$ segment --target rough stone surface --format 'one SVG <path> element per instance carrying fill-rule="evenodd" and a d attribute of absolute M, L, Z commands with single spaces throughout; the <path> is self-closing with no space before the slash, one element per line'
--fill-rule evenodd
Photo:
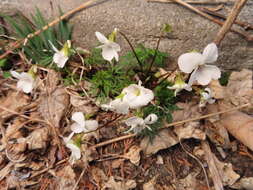
<path fill-rule="evenodd" d="M 202 51 L 205 46 L 213 40 L 220 27 L 206 19 L 177 4 L 147 3 L 146 0 L 107 0 L 105 2 L 82 11 L 72 17 L 71 20 L 74 25 L 74 39 L 77 44 L 85 48 L 91 48 L 98 44 L 94 34 L 95 31 L 99 31 L 107 35 L 116 27 L 125 33 L 134 45 L 141 43 L 148 47 L 155 47 L 157 39 L 153 37 L 158 35 L 160 26 L 164 23 L 169 23 L 173 29 L 173 35 L 178 39 L 163 39 L 160 44 L 160 50 L 168 52 L 175 58 L 186 51 L 197 50 Z M 219 50 L 220 51 L 218 65 L 225 69 L 253 68 L 253 44 L 245 41 L 242 37 L 232 33 L 229 33 L 224 40 Z M 48 17 L 53 17 L 56 15 L 58 3 L 65 12 L 85 2 L 81 0 L 0 0 L 0 12 L 5 12 L 10 13 L 19 10 L 28 15 L 33 11 L 35 6 L 39 7 Z M 253 24 L 253 1 L 249 0 L 247 5 L 242 11 L 239 18 Z M 126 42 L 119 36 L 118 41 L 122 48 L 123 52 L 130 49 Z M 227 12 L 232 8 L 232 4 L 225 5 L 225 11 Z"/>

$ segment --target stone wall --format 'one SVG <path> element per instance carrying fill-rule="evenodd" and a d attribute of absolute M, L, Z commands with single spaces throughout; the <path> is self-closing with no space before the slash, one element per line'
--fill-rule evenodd
<path fill-rule="evenodd" d="M 71 21 L 74 25 L 74 37 L 75 43 L 85 48 L 91 48 L 98 44 L 93 32 L 99 31 L 105 34 L 109 33 L 116 27 L 128 35 L 134 45 L 141 43 L 148 47 L 155 47 L 157 38 L 153 37 L 158 35 L 160 26 L 165 22 L 173 26 L 173 35 L 176 39 L 164 39 L 161 41 L 160 50 L 170 53 L 175 59 L 182 53 L 192 50 L 201 50 L 209 43 L 213 40 L 220 27 L 208 20 L 179 5 L 173 4 L 153 3 L 149 3 L 145 0 L 107 0 L 105 2 L 82 11 L 72 17 Z M 230 32 L 226 37 L 221 46 L 219 59 L 217 64 L 225 69 L 253 68 L 253 44 L 247 42 L 241 37 Z M 34 11 L 34 7 L 38 7 L 49 17 L 55 17 L 57 14 L 57 6 L 60 5 L 65 12 L 85 2 L 81 0 L 0 0 L 0 11 L 6 13 L 11 14 L 18 10 L 27 15 Z M 242 11 L 239 18 L 253 24 L 253 1 L 249 0 L 248 4 Z M 123 39 L 119 38 L 119 42 L 122 47 L 123 52 L 130 49 Z M 232 8 L 232 4 L 227 4 L 224 10 L 228 10 Z"/>

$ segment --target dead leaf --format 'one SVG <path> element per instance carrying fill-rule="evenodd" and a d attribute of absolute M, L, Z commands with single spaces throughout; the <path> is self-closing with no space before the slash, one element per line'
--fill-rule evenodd
<path fill-rule="evenodd" d="M 156 135 L 152 141 L 150 141 L 149 137 L 146 137 L 142 139 L 140 146 L 144 153 L 145 154 L 149 156 L 156 153 L 160 150 L 168 148 L 178 143 L 179 142 L 177 137 L 175 136 L 171 130 L 172 129 L 163 129 Z"/>
<path fill-rule="evenodd" d="M 60 190 L 72 190 L 76 182 L 75 178 L 76 176 L 71 166 L 69 165 L 65 166 L 65 167 L 60 169 L 56 174 L 56 179 L 57 185 L 59 189 Z"/>
<path fill-rule="evenodd" d="M 225 87 L 221 85 L 220 84 L 218 80 L 212 80 L 210 84 L 209 83 L 209 88 L 210 88 L 212 92 L 212 96 L 216 99 L 224 99 L 226 96 L 226 87 Z"/>
<path fill-rule="evenodd" d="M 245 178 L 241 178 L 240 181 L 239 181 L 231 186 L 233 189 L 237 189 L 241 190 L 242 189 L 249 190 L 253 190 L 253 177 L 243 177 Z"/>
<path fill-rule="evenodd" d="M 99 168 L 95 167 L 92 167 L 91 172 L 92 178 L 96 183 L 99 187 L 100 188 L 108 181 L 108 177 L 105 175 L 104 171 Z"/>
<path fill-rule="evenodd" d="M 74 112 L 82 112 L 86 114 L 93 115 L 100 109 L 87 97 L 81 97 L 77 95 L 71 95 L 70 98 L 70 102 L 74 108 Z"/>
<path fill-rule="evenodd" d="M 197 104 L 193 102 L 185 103 L 180 103 L 182 102 L 175 104 L 181 109 L 179 110 L 174 111 L 172 115 L 173 117 L 173 122 L 175 122 L 191 118 L 193 118 L 201 116 L 201 113 L 199 112 L 199 108 L 198 104 Z"/>
<path fill-rule="evenodd" d="M 14 165 L 12 162 L 9 162 L 5 167 L 0 170 L 0 181 L 1 181 L 9 174 L 11 170 Z"/>
<path fill-rule="evenodd" d="M 253 71 L 245 69 L 241 70 L 243 71 L 237 72 L 232 72 L 229 78 L 229 81 L 226 90 L 226 98 L 229 98 L 230 102 L 234 105 L 238 106 L 239 105 L 245 104 L 251 102 L 250 100 L 253 98 L 253 80 L 252 82 L 253 76 Z"/>
<path fill-rule="evenodd" d="M 252 139 L 253 133 L 252 127 L 253 125 L 253 117 L 239 111 L 236 111 L 225 114 L 223 114 L 221 119 L 220 122 L 232 135 L 244 144 L 253 151 L 253 137 Z"/>
<path fill-rule="evenodd" d="M 205 152 L 205 158 L 207 161 L 208 165 L 214 184 L 216 190 L 220 190 L 223 189 L 223 186 L 230 186 L 234 184 L 240 177 L 238 174 L 233 171 L 232 164 L 230 163 L 224 163 L 218 160 L 216 156 L 212 153 L 210 147 L 208 143 L 203 141 L 202 143 L 202 147 Z"/>
<path fill-rule="evenodd" d="M 56 127 L 60 127 L 59 126 L 60 121 L 69 105 L 69 96 L 65 91 L 63 88 L 58 88 L 50 94 L 48 95 L 42 96 L 41 101 L 39 105 L 39 111 L 45 120 L 49 122 Z"/>
<path fill-rule="evenodd" d="M 49 138 L 49 132 L 48 128 L 44 127 L 42 128 L 40 128 L 35 130 L 26 138 L 26 142 L 28 145 L 29 150 L 43 149 L 46 148 L 47 143 L 50 139 Z"/>
<path fill-rule="evenodd" d="M 2 97 L 0 100 L 0 104 L 1 106 L 9 109 L 10 110 L 18 112 L 26 105 L 28 104 L 29 100 L 29 96 L 23 93 L 14 91 L 9 91 L 6 97 Z M 9 117 L 13 115 L 12 113 L 5 111 L 0 108 L 0 116 L 4 119 Z"/>
<path fill-rule="evenodd" d="M 137 166 L 139 165 L 140 161 L 140 154 L 141 148 L 135 145 L 136 146 L 132 146 L 129 150 L 124 156 L 124 158 L 126 158 L 130 160 L 130 162 Z"/>
<path fill-rule="evenodd" d="M 193 138 L 203 140 L 205 140 L 206 136 L 204 132 L 203 131 L 199 129 L 200 123 L 198 122 L 190 122 L 184 125 L 178 126 L 175 127 L 174 131 L 177 135 L 179 139 L 186 139 Z"/>
<path fill-rule="evenodd" d="M 102 189 L 102 190 L 106 190 L 108 188 L 110 190 L 129 190 L 134 189 L 137 185 L 135 181 L 133 180 L 127 180 L 126 182 L 120 181 L 116 182 L 113 176 L 111 176 L 107 182 L 105 184 Z"/>
<path fill-rule="evenodd" d="M 41 85 L 39 86 L 41 91 L 48 92 L 46 93 L 50 94 L 56 89 L 58 82 L 59 84 L 60 77 L 60 73 L 50 69 L 47 69 L 47 73 L 46 80 L 45 79 L 46 83 L 43 85 Z"/>
<path fill-rule="evenodd" d="M 176 183 L 177 189 L 184 190 L 194 190 L 198 189 L 198 179 L 197 181 L 196 176 L 199 174 L 195 173 L 190 173 L 188 176 L 182 179 L 178 180 L 178 181 L 177 185 Z"/>
<path fill-rule="evenodd" d="M 157 176 L 154 177 L 149 181 L 147 183 L 143 184 L 143 190 L 156 190 L 155 186 L 156 182 Z"/>

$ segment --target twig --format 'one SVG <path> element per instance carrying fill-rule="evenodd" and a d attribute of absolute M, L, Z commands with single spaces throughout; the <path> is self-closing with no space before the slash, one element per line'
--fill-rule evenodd
<path fill-rule="evenodd" d="M 227 19 L 214 40 L 214 42 L 218 45 L 220 45 L 221 41 L 223 40 L 225 36 L 229 31 L 237 17 L 241 10 L 244 6 L 247 1 L 248 0 L 237 0 L 234 5 L 232 9 L 230 14 L 229 14 Z"/>
<path fill-rule="evenodd" d="M 249 103 L 226 110 L 217 112 L 205 115 L 195 118 L 184 120 L 176 122 L 171 123 L 161 128 L 160 129 L 160 130 L 166 128 L 173 126 L 175 126 L 183 124 L 187 122 L 189 122 L 197 120 L 204 119 L 210 117 L 211 117 L 222 114 L 234 111 L 247 107 L 251 106 L 251 104 Z M 117 142 L 123 140 L 135 137 L 138 134 L 129 134 L 131 135 L 127 135 L 119 137 L 105 141 L 101 143 L 99 143 L 95 145 L 91 146 L 91 148 L 96 148 L 100 147 Z"/>
<path fill-rule="evenodd" d="M 199 9 L 204 12 L 216 17 L 219 18 L 226 20 L 227 18 L 226 16 L 220 13 L 216 12 L 204 7 L 200 7 L 197 9 Z M 253 31 L 253 25 L 247 22 L 242 21 L 237 19 L 237 20 L 234 21 L 234 23 L 239 25 L 245 29 L 245 30 L 252 29 Z"/>
<path fill-rule="evenodd" d="M 172 0 L 175 2 L 185 7 L 186 7 L 196 13 L 210 20 L 215 23 L 220 25 L 223 26 L 224 22 L 223 22 L 218 19 L 216 19 L 206 13 L 205 13 L 189 4 L 181 0 Z M 253 41 L 253 36 L 251 36 L 245 32 L 237 29 L 230 28 L 231 31 L 238 34 L 242 36 L 248 41 Z"/>
<path fill-rule="evenodd" d="M 77 188 L 77 187 L 80 181 L 84 174 L 86 169 L 84 167 L 83 170 L 75 184 L 73 188 L 71 189 L 74 190 Z"/>
<path fill-rule="evenodd" d="M 17 115 L 26 119 L 36 122 L 41 122 L 49 125 L 51 124 L 47 122 L 47 121 L 35 118 L 30 117 L 17 112 L 13 110 L 7 108 L 1 105 L 0 106 L 0 111 L 1 109 L 5 111 L 6 111 L 15 115 Z"/>
<path fill-rule="evenodd" d="M 180 139 L 179 142 L 182 148 L 186 153 L 187 154 L 192 158 L 196 160 L 201 167 L 204 173 L 205 178 L 208 188 L 208 190 L 211 190 L 210 185 L 208 178 L 208 176 L 204 166 L 198 157 L 194 155 L 190 152 L 187 150 L 186 149 L 183 145 Z"/>
<path fill-rule="evenodd" d="M 49 167 L 37 172 L 38 173 L 35 173 L 28 178 L 30 179 L 36 177 L 42 174 L 55 167 L 56 166 L 57 166 L 66 162 L 67 160 L 68 162 L 68 158 L 64 159 L 55 164 L 55 166 L 49 166 Z"/>
<path fill-rule="evenodd" d="M 223 4 L 232 3 L 233 3 L 233 1 L 225 0 L 185 0 L 184 2 L 191 4 L 204 4 L 213 5 L 225 3 Z M 147 2 L 158 2 L 169 3 L 173 3 L 173 0 L 147 0 Z"/>
<path fill-rule="evenodd" d="M 20 47 L 23 43 L 32 38 L 38 35 L 49 28 L 55 25 L 61 21 L 74 14 L 94 4 L 98 0 L 89 0 L 78 7 L 74 9 L 73 9 L 61 16 L 57 18 L 45 26 L 41 29 L 38 30 L 33 33 L 30 34 L 26 36 L 27 37 L 16 42 L 15 43 L 11 48 L 1 55 L 0 54 L 0 59 L 2 59 L 4 58 L 11 53 L 12 53 L 12 51 Z"/>

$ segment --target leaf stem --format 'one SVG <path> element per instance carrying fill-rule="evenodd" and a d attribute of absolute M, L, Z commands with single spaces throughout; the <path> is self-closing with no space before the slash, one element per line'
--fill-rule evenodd
<path fill-rule="evenodd" d="M 141 71 L 143 71 L 143 65 L 141 61 L 139 59 L 135 50 L 134 49 L 134 48 L 131 43 L 127 36 L 123 33 L 120 31 L 119 32 L 124 38 L 128 43 L 131 49 L 134 54 L 134 56 L 135 56 L 140 67 Z"/>

